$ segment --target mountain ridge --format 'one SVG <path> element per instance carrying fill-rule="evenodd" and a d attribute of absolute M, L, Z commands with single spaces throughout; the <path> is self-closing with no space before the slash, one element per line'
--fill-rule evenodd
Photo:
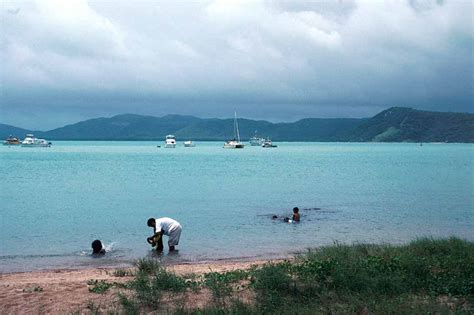
<path fill-rule="evenodd" d="M 369 118 L 304 118 L 294 122 L 272 123 L 264 120 L 238 119 L 241 139 L 248 139 L 254 135 L 256 131 L 259 136 L 270 137 L 275 141 L 372 142 L 474 142 L 474 114 L 466 113 L 438 112 L 425 111 L 402 107 L 392 107 Z M 0 137 L 6 138 L 10 135 L 19 136 L 28 133 L 51 140 L 145 140 L 162 141 L 167 134 L 174 134 L 179 139 L 191 139 L 196 141 L 213 140 L 226 140 L 233 136 L 233 119 L 199 118 L 193 116 L 172 114 L 159 117 L 134 114 L 120 114 L 108 118 L 104 117 L 93 118 L 47 131 L 34 131 L 9 125 L 0 124 Z"/>

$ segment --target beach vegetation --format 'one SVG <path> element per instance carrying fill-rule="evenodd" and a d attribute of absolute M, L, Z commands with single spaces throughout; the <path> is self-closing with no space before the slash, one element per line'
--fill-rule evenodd
<path fill-rule="evenodd" d="M 43 292 L 43 288 L 41 286 L 37 285 L 34 285 L 23 289 L 22 291 L 28 293 L 39 292 Z"/>
<path fill-rule="evenodd" d="M 117 269 L 112 272 L 112 274 L 113 276 L 118 277 L 130 277 L 134 275 L 133 271 L 128 269 Z"/>
<path fill-rule="evenodd" d="M 153 259 L 143 258 L 142 259 L 138 259 L 134 264 L 135 265 L 137 269 L 137 273 L 142 273 L 151 274 L 158 270 L 162 267 L 159 261 Z"/>
<path fill-rule="evenodd" d="M 125 287 L 133 293 L 128 298 L 125 294 L 120 295 L 119 299 L 124 308 L 132 313 L 132 311 L 141 309 L 142 308 L 155 309 L 160 306 L 163 295 L 167 293 L 181 293 L 185 292 L 188 286 L 186 279 L 166 270 L 159 262 L 151 259 L 141 259 L 136 262 L 137 271 L 133 279 L 126 283 Z"/>
<path fill-rule="evenodd" d="M 104 280 L 90 279 L 87 283 L 89 286 L 89 292 L 100 294 L 102 294 L 108 291 L 114 284 L 112 283 L 110 283 Z"/>
<path fill-rule="evenodd" d="M 290 260 L 268 263 L 245 270 L 237 270 L 222 272 L 211 272 L 201 275 L 189 275 L 181 276 L 168 271 L 156 261 L 140 261 L 134 278 L 126 284 L 128 294 L 118 296 L 125 313 L 132 314 L 159 309 L 178 314 L 272 314 L 381 313 L 472 313 L 474 300 L 474 243 L 456 238 L 440 239 L 422 238 L 403 246 L 362 244 L 346 245 L 338 244 L 311 250 Z M 208 289 L 212 295 L 212 303 L 205 308 L 196 309 L 190 304 L 181 307 L 163 306 L 163 296 L 192 294 Z M 252 298 L 244 303 L 238 296 L 243 290 Z"/>
<path fill-rule="evenodd" d="M 208 288 L 212 293 L 213 298 L 217 302 L 223 303 L 225 298 L 230 297 L 234 291 L 234 287 L 242 281 L 247 279 L 249 276 L 249 272 L 245 270 L 231 270 L 233 271 L 219 272 L 211 272 L 204 274 L 204 277 L 202 285 Z"/>
<path fill-rule="evenodd" d="M 87 308 L 90 312 L 91 315 L 97 315 L 101 314 L 100 310 L 100 306 L 96 305 L 96 303 L 94 301 L 90 300 L 87 304 Z"/>

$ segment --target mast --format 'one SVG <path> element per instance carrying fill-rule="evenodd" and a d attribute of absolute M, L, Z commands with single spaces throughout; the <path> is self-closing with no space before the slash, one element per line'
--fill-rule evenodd
<path fill-rule="evenodd" d="M 236 112 L 234 112 L 235 125 L 234 126 L 237 133 L 237 139 L 240 144 L 240 136 L 238 127 L 238 123 L 236 115 Z"/>

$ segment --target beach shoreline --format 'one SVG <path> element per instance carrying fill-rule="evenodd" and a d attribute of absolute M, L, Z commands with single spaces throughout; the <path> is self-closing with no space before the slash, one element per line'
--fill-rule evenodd
<path fill-rule="evenodd" d="M 123 283 L 131 279 L 130 276 L 120 277 L 115 275 L 114 271 L 118 269 L 130 269 L 135 267 L 130 266 L 125 268 L 107 267 L 101 267 L 78 269 L 60 269 L 4 273 L 0 273 L 0 314 L 36 314 L 40 313 L 55 314 L 82 312 L 92 305 L 108 310 L 119 310 L 117 295 L 118 290 L 112 289 L 102 294 L 90 292 L 88 282 L 92 280 Z M 196 274 L 202 274 L 210 272 L 222 272 L 240 269 L 247 269 L 254 265 L 262 265 L 268 262 L 282 261 L 283 259 L 258 259 L 242 261 L 228 260 L 205 262 L 192 262 L 167 264 L 166 269 L 179 275 Z M 199 305 L 205 306 L 210 296 L 204 296 L 198 301 L 194 301 Z"/>

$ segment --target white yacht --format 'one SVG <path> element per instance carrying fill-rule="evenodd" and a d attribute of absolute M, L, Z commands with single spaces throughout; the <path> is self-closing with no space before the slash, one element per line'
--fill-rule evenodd
<path fill-rule="evenodd" d="M 21 146 L 24 147 L 49 147 L 51 146 L 51 142 L 49 142 L 44 139 L 39 139 L 33 136 L 35 135 L 31 134 L 27 134 L 25 138 L 21 143 Z"/>
<path fill-rule="evenodd" d="M 244 148 L 244 144 L 240 142 L 240 136 L 238 126 L 237 118 L 236 115 L 236 111 L 234 114 L 234 138 L 231 140 L 229 140 L 225 143 L 223 147 L 227 149 L 237 149 Z"/>
<path fill-rule="evenodd" d="M 260 146 L 264 143 L 265 139 L 257 136 L 257 131 L 255 131 L 254 137 L 250 138 L 249 142 L 251 146 Z"/>
<path fill-rule="evenodd" d="M 167 135 L 166 138 L 165 142 L 165 146 L 163 147 L 168 148 L 175 148 L 176 146 L 176 140 L 174 135 Z"/>
<path fill-rule="evenodd" d="M 195 147 L 195 144 L 190 140 L 186 141 L 184 141 L 184 147 Z"/>
<path fill-rule="evenodd" d="M 266 140 L 264 140 L 263 144 L 261 146 L 264 148 L 274 148 L 278 146 L 276 144 L 275 146 L 272 142 L 272 139 L 271 141 L 268 137 Z"/>

